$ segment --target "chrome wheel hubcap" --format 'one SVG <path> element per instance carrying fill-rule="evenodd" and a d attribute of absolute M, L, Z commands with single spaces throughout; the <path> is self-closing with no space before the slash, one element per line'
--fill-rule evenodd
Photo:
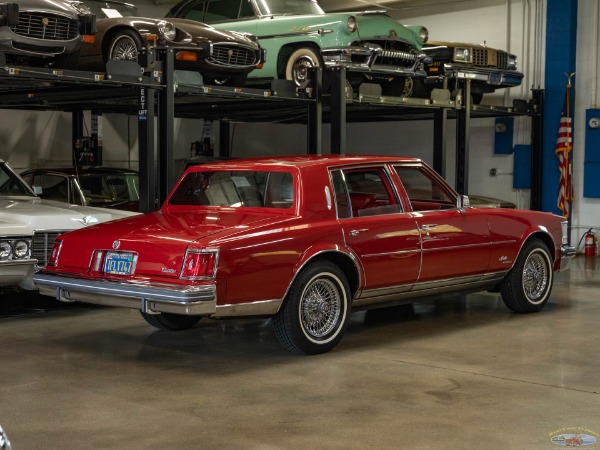
<path fill-rule="evenodd" d="M 534 253 L 529 256 L 524 265 L 523 278 L 523 289 L 528 299 L 533 303 L 543 299 L 549 280 L 549 269 L 546 261 L 542 254 L 538 253 Z"/>
<path fill-rule="evenodd" d="M 341 314 L 341 304 L 342 300 L 336 285 L 330 280 L 321 278 L 316 280 L 307 287 L 301 300 L 300 309 L 302 324 L 307 333 L 316 338 L 321 338 L 326 336 L 336 328 Z"/>

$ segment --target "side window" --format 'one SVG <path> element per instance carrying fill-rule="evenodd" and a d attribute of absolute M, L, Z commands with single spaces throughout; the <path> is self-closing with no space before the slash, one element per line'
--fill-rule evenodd
<path fill-rule="evenodd" d="M 242 0 L 241 3 L 240 12 L 239 17 L 242 18 L 253 17 L 255 14 L 251 4 L 248 0 Z"/>
<path fill-rule="evenodd" d="M 69 191 L 68 180 L 66 177 L 54 175 L 47 175 L 43 174 L 35 176 L 32 184 L 42 187 L 41 197 L 47 199 L 69 202 Z"/>
<path fill-rule="evenodd" d="M 204 16 L 204 12 L 205 2 L 197 2 L 189 9 L 185 12 L 184 17 L 186 19 L 198 21 L 203 22 L 205 21 Z"/>
<path fill-rule="evenodd" d="M 389 181 L 382 166 L 374 168 L 346 169 L 331 173 L 334 186 L 338 218 L 356 217 L 389 214 L 401 212 L 401 207 L 394 195 Z"/>
<path fill-rule="evenodd" d="M 204 20 L 207 23 L 211 23 L 220 21 L 237 19 L 240 11 L 240 1 L 215 0 L 208 2 L 208 3 Z"/>
<path fill-rule="evenodd" d="M 419 167 L 406 166 L 408 167 L 397 166 L 395 169 L 403 184 L 414 211 L 441 209 L 453 209 L 456 205 L 456 200 L 450 191 L 433 176 Z"/>

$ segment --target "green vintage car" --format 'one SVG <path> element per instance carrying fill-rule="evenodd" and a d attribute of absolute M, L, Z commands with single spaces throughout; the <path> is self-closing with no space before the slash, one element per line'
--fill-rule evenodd
<path fill-rule="evenodd" d="M 428 31 L 423 27 L 406 27 L 397 22 L 383 12 L 377 11 L 354 13 L 325 13 L 315 0 L 184 0 L 172 7 L 167 16 L 201 21 L 220 29 L 248 32 L 257 36 L 261 46 L 267 50 L 267 60 L 262 70 L 251 72 L 247 81 L 264 83 L 275 78 L 292 80 L 301 87 L 307 80 L 307 68 L 317 66 L 330 68 L 343 67 L 348 68 L 347 79 L 355 87 L 364 81 L 381 84 L 383 92 L 390 95 L 410 95 L 404 86 L 412 86 L 410 80 L 414 77 L 424 77 L 423 62 L 427 57 L 421 50 L 423 43 L 427 41 Z"/>

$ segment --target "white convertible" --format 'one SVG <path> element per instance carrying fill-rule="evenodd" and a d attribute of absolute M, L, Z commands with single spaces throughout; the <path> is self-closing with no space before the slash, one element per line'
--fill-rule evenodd
<path fill-rule="evenodd" d="M 97 223 L 113 220 L 137 214 L 132 212 L 109 209 L 80 206 L 39 198 L 29 186 L 15 173 L 5 161 L 0 160 L 0 286 L 18 286 L 24 289 L 32 290 L 36 288 L 32 280 L 33 273 L 45 266 L 55 238 L 60 234 Z"/>

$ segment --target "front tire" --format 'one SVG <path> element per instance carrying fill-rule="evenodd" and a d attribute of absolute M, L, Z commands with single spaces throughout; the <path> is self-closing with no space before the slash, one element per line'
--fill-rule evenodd
<path fill-rule="evenodd" d="M 151 325 L 156 328 L 173 331 L 179 331 L 189 329 L 198 323 L 203 316 L 193 316 L 174 314 L 169 313 L 151 314 L 140 311 L 143 318 Z"/>
<path fill-rule="evenodd" d="M 302 86 L 308 81 L 308 69 L 314 67 L 323 67 L 323 61 L 319 53 L 318 49 L 308 47 L 296 49 L 288 59 L 285 71 L 285 78 L 294 82 L 296 86 Z"/>
<path fill-rule="evenodd" d="M 348 282 L 346 277 L 339 267 L 329 261 L 320 261 L 309 265 L 301 271 L 294 281 L 279 312 L 273 317 L 273 323 L 276 335 L 280 343 L 286 348 L 296 353 L 307 354 L 316 354 L 328 352 L 338 344 L 342 337 L 348 322 L 350 303 L 350 291 Z"/>
<path fill-rule="evenodd" d="M 500 290 L 503 300 L 508 308 L 517 313 L 528 313 L 540 311 L 547 302 L 551 292 L 553 281 L 553 265 L 550 251 L 544 243 L 537 239 L 532 239 L 525 244 L 514 266 L 501 283 Z"/>
<path fill-rule="evenodd" d="M 107 60 L 124 60 L 138 62 L 138 58 L 140 50 L 142 47 L 142 43 L 140 38 L 137 33 L 131 30 L 122 30 L 113 37 L 109 46 L 106 58 Z"/>

